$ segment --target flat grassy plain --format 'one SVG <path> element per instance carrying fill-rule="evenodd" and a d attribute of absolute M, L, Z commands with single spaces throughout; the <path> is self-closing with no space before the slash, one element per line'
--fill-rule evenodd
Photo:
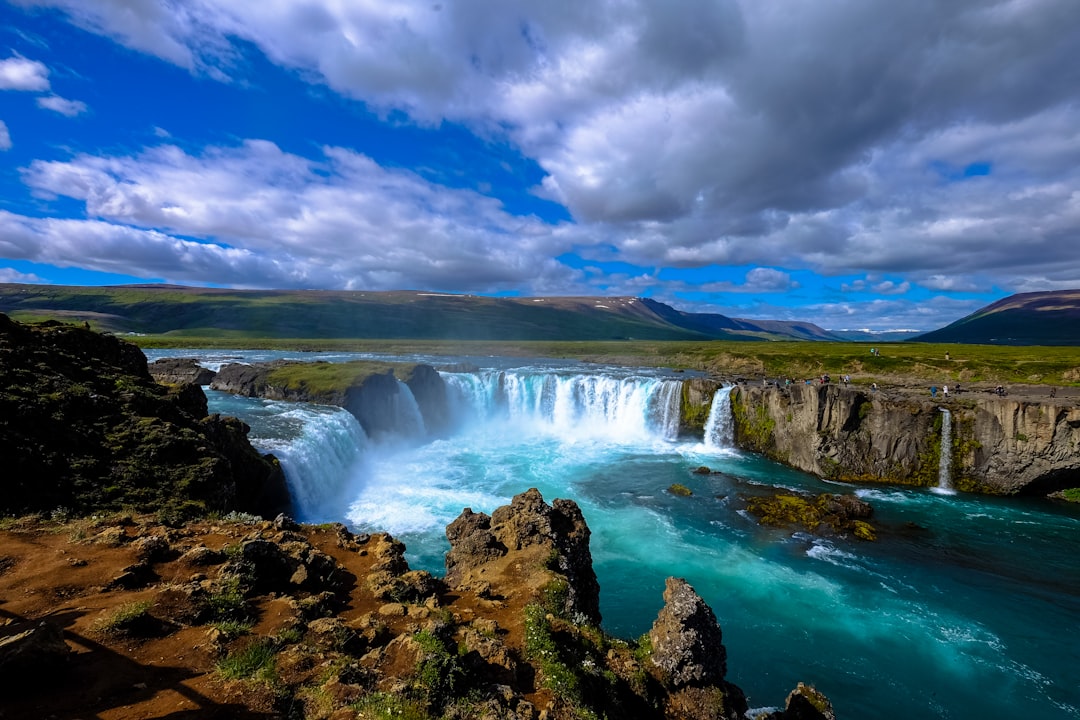
<path fill-rule="evenodd" d="M 144 348 L 181 348 L 186 347 L 369 352 L 373 353 L 531 357 L 561 358 L 608 364 L 696 370 L 727 377 L 807 379 L 828 373 L 837 381 L 842 374 L 850 374 L 854 383 L 915 383 L 920 382 L 1080 386 L 1080 347 L 1057 347 L 902 343 L 764 342 L 694 341 L 489 341 L 296 339 L 258 338 L 218 335 L 201 337 L 133 336 L 129 338 Z"/>

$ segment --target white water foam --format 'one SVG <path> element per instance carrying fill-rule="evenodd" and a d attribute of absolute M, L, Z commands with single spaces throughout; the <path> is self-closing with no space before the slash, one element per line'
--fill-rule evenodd
<path fill-rule="evenodd" d="M 448 386 L 454 414 L 462 424 L 482 422 L 502 417 L 513 426 L 529 432 L 540 432 L 570 443 L 591 439 L 603 439 L 615 442 L 639 442 L 643 440 L 673 440 L 677 437 L 681 405 L 681 381 L 656 378 L 518 371 L 499 371 L 474 373 L 441 373 Z"/>
<path fill-rule="evenodd" d="M 318 521 L 339 519 L 349 492 L 349 480 L 355 476 L 361 458 L 368 446 L 368 440 L 356 419 L 344 409 L 298 403 L 268 403 L 268 407 L 281 406 L 276 416 L 278 431 L 273 433 L 268 426 L 261 437 L 253 433 L 252 443 L 261 450 L 275 454 L 283 467 L 297 518 L 304 521 Z M 284 434 L 284 425 L 293 425 L 299 432 Z"/>

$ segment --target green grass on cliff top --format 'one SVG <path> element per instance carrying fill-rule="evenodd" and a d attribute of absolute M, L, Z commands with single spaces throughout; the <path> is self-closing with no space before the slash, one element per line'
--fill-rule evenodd
<path fill-rule="evenodd" d="M 267 375 L 267 382 L 272 385 L 292 390 L 305 390 L 314 395 L 328 393 L 341 392 L 350 387 L 359 384 L 372 375 L 392 372 L 400 379 L 405 380 L 415 365 L 406 363 L 385 363 L 373 361 L 354 361 L 343 363 L 294 363 L 274 369 Z"/>
<path fill-rule="evenodd" d="M 698 370 L 727 376 L 813 378 L 827 372 L 832 375 L 851 374 L 857 382 L 928 378 L 941 383 L 1023 383 L 1080 386 L 1080 347 L 1058 347 L 897 343 L 766 342 L 756 343 L 717 341 L 632 341 L 524 342 L 460 341 L 255 339 L 232 336 L 186 337 L 145 336 L 128 338 L 145 348 L 194 347 L 376 352 L 389 354 L 484 355 L 564 358 L 612 364 L 668 367 Z M 881 356 L 871 356 L 871 347 L 878 348 Z"/>

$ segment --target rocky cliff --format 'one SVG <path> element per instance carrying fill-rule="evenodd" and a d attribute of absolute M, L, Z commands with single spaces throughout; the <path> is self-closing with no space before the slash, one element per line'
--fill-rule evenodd
<path fill-rule="evenodd" d="M 288 493 L 280 468 L 271 456 L 260 456 L 247 441 L 248 426 L 234 418 L 207 416 L 207 400 L 198 385 L 158 385 L 148 374 L 145 356 L 135 345 L 79 327 L 48 323 L 36 326 L 17 323 L 0 314 L 0 452 L 5 466 L 0 483 L 0 513 L 63 510 L 76 513 L 125 508 L 179 516 L 216 511 L 240 510 L 271 515 L 288 506 Z"/>
<path fill-rule="evenodd" d="M 599 628 L 598 587 L 591 567 L 588 528 L 576 503 L 566 499 L 547 504 L 535 489 L 487 515 L 466 510 L 446 531 L 451 543 L 445 580 L 408 568 L 402 543 L 385 534 L 354 534 L 341 525 L 301 526 L 282 516 L 271 522 L 234 519 L 166 527 L 145 518 L 91 519 L 65 524 L 28 520 L 0 528 L 0 608 L 10 622 L 0 628 L 0 680 L 6 713 L 13 717 L 155 717 L 335 719 L 392 718 L 475 720 L 570 720 L 593 718 L 742 720 L 748 708 L 742 691 L 727 680 L 728 659 L 715 613 L 684 579 L 669 578 L 663 591 L 664 604 L 649 632 L 637 642 L 610 637 Z M 834 716 L 825 696 L 800 684 L 772 720 L 827 720 Z M 37 672 L 9 682 L 30 657 Z"/>
<path fill-rule="evenodd" d="M 424 424 L 423 430 L 429 435 L 436 436 L 444 434 L 448 430 L 449 418 L 445 384 L 435 369 L 424 364 L 355 362 L 344 363 L 276 361 L 268 363 L 249 364 L 235 363 L 223 366 L 210 383 L 212 389 L 247 396 L 280 400 L 310 402 L 343 407 L 355 416 L 370 438 L 386 433 L 408 434 L 416 430 L 402 425 L 416 419 L 406 410 L 414 403 Z"/>
<path fill-rule="evenodd" d="M 835 385 L 797 385 L 785 386 L 740 385 L 731 395 L 736 444 L 797 468 L 835 481 L 890 482 L 928 486 L 938 485 L 941 452 L 951 453 L 950 485 L 956 489 L 995 494 L 1043 494 L 1080 484 L 1080 409 L 1062 400 L 1026 401 L 994 396 L 970 394 L 937 402 L 903 393 L 889 394 Z M 943 408 L 948 410 L 951 423 L 950 443 L 942 448 Z"/>

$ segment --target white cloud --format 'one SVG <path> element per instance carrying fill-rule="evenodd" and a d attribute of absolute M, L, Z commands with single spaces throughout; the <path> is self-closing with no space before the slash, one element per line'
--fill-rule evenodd
<path fill-rule="evenodd" d="M 402 110 L 418 123 L 460 122 L 487 136 L 510 140 L 548 173 L 537 191 L 568 206 L 578 225 L 550 227 L 529 218 L 517 221 L 487 199 L 423 183 L 414 176 L 382 170 L 342 149 L 328 150 L 323 162 L 333 173 L 324 183 L 298 158 L 278 158 L 276 176 L 262 176 L 253 148 L 167 162 L 152 157 L 77 160 L 49 171 L 67 176 L 72 188 L 95 217 L 218 238 L 267 252 L 279 236 L 290 254 L 310 246 L 316 263 L 335 256 L 342 274 L 384 285 L 424 278 L 447 284 L 455 266 L 477 287 L 519 281 L 538 263 L 544 268 L 532 287 L 579 282 L 545 254 L 573 249 L 588 261 L 620 260 L 643 267 L 725 264 L 812 270 L 826 275 L 881 274 L 891 279 L 853 282 L 842 289 L 900 296 L 916 285 L 944 292 L 1000 287 L 1080 283 L 1080 62 L 1080 4 L 1076 0 L 916 2 L 822 0 L 783 6 L 746 0 L 620 0 L 475 3 L 204 0 L 16 0 L 17 5 L 59 7 L 78 25 L 186 69 L 220 78 L 238 76 L 249 43 L 277 64 L 380 111 Z M 180 190 L 180 181 L 205 180 L 215 194 Z M 44 165 L 35 169 L 40 191 L 49 191 Z M 251 164 L 255 181 L 238 171 Z"/>
<path fill-rule="evenodd" d="M 8 127 L 4 121 L 0 120 L 0 151 L 5 151 L 11 149 L 12 143 Z"/>
<path fill-rule="evenodd" d="M 16 283 L 39 284 L 46 283 L 47 281 L 32 273 L 23 273 L 9 267 L 0 267 L 0 283 Z"/>
<path fill-rule="evenodd" d="M 37 98 L 37 105 L 44 109 L 48 109 L 69 117 L 74 117 L 86 111 L 87 107 L 86 104 L 80 101 L 66 99 L 56 95 L 51 95 Z"/>
<path fill-rule="evenodd" d="M 286 276 L 262 263 L 242 264 L 254 273 L 236 282 L 265 286 L 284 281 L 289 286 L 363 287 L 388 289 L 414 287 L 485 291 L 529 288 L 538 293 L 575 283 L 581 275 L 551 258 L 569 250 L 578 238 L 572 225 L 549 225 L 535 218 L 510 216 L 497 201 L 466 190 L 452 190 L 429 182 L 412 172 L 382 169 L 368 157 L 343 148 L 326 147 L 321 163 L 283 152 L 273 143 L 252 140 L 233 148 L 212 148 L 195 157 L 174 146 L 161 146 L 134 157 L 79 156 L 68 162 L 35 161 L 24 172 L 24 181 L 43 199 L 64 195 L 85 202 L 88 216 L 112 227 L 116 243 L 107 246 L 128 261 L 122 238 L 144 243 L 146 232 L 161 232 L 161 243 L 175 243 L 165 236 L 179 235 L 198 238 L 261 258 L 284 256 L 294 273 Z M 147 269 L 136 275 L 159 276 L 160 271 Z"/>
<path fill-rule="evenodd" d="M 0 61 L 0 90 L 39 91 L 47 91 L 50 86 L 48 69 L 43 63 L 27 59 L 20 56 L 16 56 Z"/>

